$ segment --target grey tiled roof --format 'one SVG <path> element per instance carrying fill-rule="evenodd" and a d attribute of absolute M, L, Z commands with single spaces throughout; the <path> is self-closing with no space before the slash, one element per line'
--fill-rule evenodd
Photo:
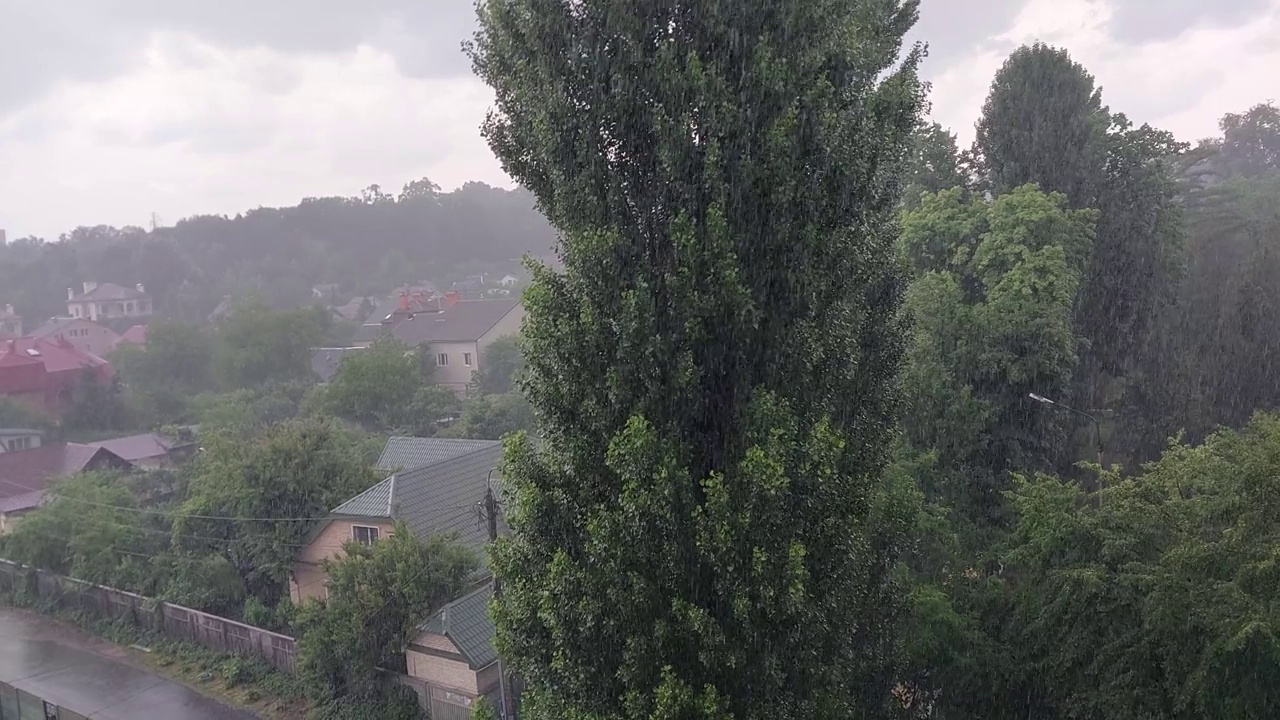
<path fill-rule="evenodd" d="M 496 299 L 492 300 L 463 300 L 436 312 L 420 312 L 401 320 L 390 329 L 390 334 L 407 345 L 414 346 L 434 342 L 468 342 L 477 340 L 492 328 L 503 318 L 518 307 L 521 302 L 517 299 Z M 382 314 L 366 321 L 357 331 L 353 339 L 357 343 L 370 342 L 382 336 L 385 332 L 381 325 Z"/>
<path fill-rule="evenodd" d="M 333 510 L 331 514 L 364 517 L 391 517 L 391 503 L 396 477 L 392 475 L 360 494 L 348 500 Z"/>
<path fill-rule="evenodd" d="M 491 470 L 500 465 L 503 450 L 501 444 L 493 442 L 488 446 L 457 457 L 396 474 L 392 502 L 393 518 L 404 522 L 416 537 L 424 538 L 434 535 L 455 535 L 459 542 L 481 552 L 488 541 L 487 533 L 479 519 L 479 505 L 484 499 Z"/>
<path fill-rule="evenodd" d="M 494 643 L 495 629 L 488 613 L 488 605 L 492 595 L 492 586 L 488 584 L 450 603 L 435 614 L 420 628 L 424 631 L 446 636 L 456 646 L 467 661 L 472 670 L 479 670 L 495 662 L 498 658 Z"/>
<path fill-rule="evenodd" d="M 368 517 L 387 517 L 404 523 L 416 537 L 425 538 L 435 535 L 455 536 L 459 543 L 481 553 L 488 540 L 487 530 L 480 521 L 480 506 L 484 499 L 491 473 L 501 462 L 503 449 L 497 441 L 468 441 L 484 444 L 470 451 L 430 464 L 394 474 L 334 509 L 332 515 Z M 506 532 L 506 525 L 499 521 L 499 532 Z M 500 491 L 498 480 L 493 477 L 495 491 Z"/>
<path fill-rule="evenodd" d="M 376 464 L 377 469 L 389 472 L 414 469 L 462 455 L 481 449 L 499 445 L 498 441 L 464 439 L 428 438 L 394 436 L 389 438 Z"/>

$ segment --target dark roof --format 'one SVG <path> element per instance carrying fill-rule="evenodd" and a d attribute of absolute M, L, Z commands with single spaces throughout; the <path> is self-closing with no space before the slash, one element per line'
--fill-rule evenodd
<path fill-rule="evenodd" d="M 333 509 L 332 516 L 387 517 L 403 522 L 416 537 L 424 538 L 436 535 L 455 536 L 460 544 L 481 551 L 488 541 L 487 532 L 477 520 L 481 503 L 485 496 L 491 472 L 501 462 L 503 449 L 500 442 L 484 441 L 486 446 L 432 464 L 397 473 Z"/>
<path fill-rule="evenodd" d="M 315 376 L 322 382 L 330 382 L 336 374 L 343 358 L 349 353 L 365 349 L 361 347 L 337 347 L 333 348 L 314 348 L 311 360 L 311 368 Z"/>
<path fill-rule="evenodd" d="M 420 629 L 424 631 L 448 637 L 467 661 L 472 670 L 479 670 L 495 662 L 498 658 L 494 642 L 495 628 L 488 612 L 488 606 L 493 594 L 491 584 L 486 585 L 448 604 L 432 616 Z"/>
<path fill-rule="evenodd" d="M 71 302 L 114 300 L 122 300 L 149 297 L 146 293 L 133 288 L 128 288 L 112 283 L 101 283 L 88 292 L 75 295 Z"/>
<path fill-rule="evenodd" d="M 380 470 L 391 472 L 418 468 L 499 444 L 497 441 L 468 439 L 428 438 L 394 436 L 389 438 L 375 466 Z"/>
<path fill-rule="evenodd" d="M 114 459 L 118 465 L 125 466 L 126 462 L 105 448 L 75 443 L 52 443 L 34 449 L 0 453 L 0 500 L 9 500 L 24 496 L 29 500 L 34 500 L 33 504 L 11 508 L 13 510 L 36 506 L 44 491 L 53 480 L 80 472 L 92 466 L 106 463 Z"/>
<path fill-rule="evenodd" d="M 500 320 L 519 306 L 520 300 L 505 298 L 492 300 L 460 300 L 440 311 L 416 313 L 394 325 L 390 330 L 391 335 L 407 345 L 416 346 L 424 343 L 439 342 L 464 342 L 477 340 L 497 324 Z M 379 319 L 374 322 L 367 321 L 357 331 L 353 342 L 371 342 L 385 333 Z"/>
<path fill-rule="evenodd" d="M 396 476 L 392 475 L 360 494 L 348 500 L 333 510 L 331 514 L 336 515 L 375 518 L 392 518 L 392 501 Z"/>
<path fill-rule="evenodd" d="M 172 443 L 164 437 L 154 433 L 136 435 L 111 439 L 93 443 L 91 445 L 104 448 L 121 458 L 129 462 L 166 455 L 172 447 Z"/>

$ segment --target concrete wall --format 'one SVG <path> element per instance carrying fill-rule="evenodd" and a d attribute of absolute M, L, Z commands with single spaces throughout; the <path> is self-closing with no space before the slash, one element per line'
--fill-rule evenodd
<path fill-rule="evenodd" d="M 326 596 L 325 585 L 327 575 L 320 566 L 323 560 L 341 557 L 343 544 L 354 538 L 352 527 L 357 526 L 378 527 L 382 539 L 392 534 L 393 526 L 389 520 L 383 519 L 354 520 L 337 519 L 329 522 L 306 547 L 302 548 L 296 557 L 290 584 L 291 599 L 297 604 L 309 599 L 322 599 Z"/>

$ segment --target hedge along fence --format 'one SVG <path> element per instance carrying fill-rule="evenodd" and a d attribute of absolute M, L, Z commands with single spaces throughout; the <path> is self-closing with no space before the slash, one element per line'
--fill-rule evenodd
<path fill-rule="evenodd" d="M 131 593 L 63 576 L 10 561 L 0 559 L 0 591 L 24 591 L 33 596 L 52 601 L 63 609 L 80 610 L 107 620 L 125 620 L 137 626 L 225 652 L 260 657 L 282 672 L 293 673 L 295 668 L 295 642 L 294 638 L 196 610 Z"/>

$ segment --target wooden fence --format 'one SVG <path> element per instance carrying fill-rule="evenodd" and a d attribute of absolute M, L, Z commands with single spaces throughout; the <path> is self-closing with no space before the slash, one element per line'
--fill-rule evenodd
<path fill-rule="evenodd" d="M 263 658 L 280 671 L 293 674 L 295 666 L 295 640 L 291 637 L 178 605 L 158 601 L 132 593 L 82 581 L 0 559 L 0 591 L 28 590 L 42 598 L 55 601 L 63 609 L 78 609 L 104 619 L 115 620 L 123 619 L 150 630 L 160 631 L 173 637 L 192 641 L 220 651 Z"/>

